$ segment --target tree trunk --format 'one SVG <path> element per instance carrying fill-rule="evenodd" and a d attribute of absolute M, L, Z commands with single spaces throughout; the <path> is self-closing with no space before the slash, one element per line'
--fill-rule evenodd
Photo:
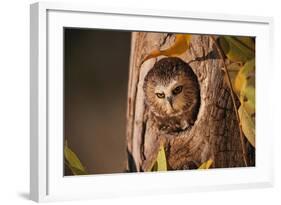
<path fill-rule="evenodd" d="M 132 37 L 130 68 L 128 91 L 127 130 L 127 143 L 129 158 L 128 167 L 129 171 L 147 171 L 152 165 L 157 155 L 160 144 L 164 145 L 169 170 L 192 169 L 199 167 L 202 163 L 210 159 L 213 160 L 212 168 L 234 167 L 242 167 L 246 165 L 243 159 L 242 147 L 239 132 L 239 127 L 229 89 L 227 85 L 224 81 L 224 74 L 222 70 L 223 62 L 219 57 L 217 50 L 210 36 L 206 35 L 193 35 L 191 39 L 190 49 L 178 57 L 186 62 L 190 65 L 197 76 L 200 87 L 201 103 L 197 119 L 191 129 L 173 135 L 160 133 L 154 125 L 149 117 L 148 112 L 149 108 L 145 106 L 145 100 L 143 90 L 143 81 L 147 73 L 153 66 L 155 62 L 164 57 L 162 56 L 148 60 L 142 63 L 143 59 L 152 51 L 156 49 L 161 50 L 168 48 L 174 44 L 175 34 L 161 33 L 133 32 Z M 255 151 L 244 137 L 246 156 L 248 166 L 255 166 Z"/>

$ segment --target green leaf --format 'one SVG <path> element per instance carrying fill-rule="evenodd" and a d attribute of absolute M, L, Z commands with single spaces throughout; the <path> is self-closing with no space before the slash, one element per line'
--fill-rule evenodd
<path fill-rule="evenodd" d="M 253 120 L 249 114 L 248 114 L 243 105 L 242 103 L 238 110 L 239 115 L 243 132 L 245 136 L 252 146 L 255 147 L 255 124 Z"/>
<path fill-rule="evenodd" d="M 251 48 L 253 46 L 248 44 L 245 44 L 246 41 L 249 41 L 248 37 L 239 37 L 239 40 L 237 37 L 225 36 L 221 36 L 219 39 L 219 43 L 224 52 L 224 53 L 227 57 L 227 58 L 233 62 L 243 62 L 243 63 L 255 57 L 255 50 Z"/>
<path fill-rule="evenodd" d="M 154 164 L 150 170 L 153 171 L 167 171 L 167 164 L 165 150 L 163 145 L 161 145 L 159 149 L 158 154 L 156 160 Z"/>
<path fill-rule="evenodd" d="M 209 160 L 200 165 L 201 166 L 197 169 L 209 169 L 211 166 L 213 162 L 213 160 L 209 159 Z"/>
<path fill-rule="evenodd" d="M 74 175 L 81 175 L 88 174 L 84 167 L 75 153 L 68 147 L 67 143 L 65 143 L 64 148 L 64 156 L 66 161 L 66 165 L 70 168 Z"/>

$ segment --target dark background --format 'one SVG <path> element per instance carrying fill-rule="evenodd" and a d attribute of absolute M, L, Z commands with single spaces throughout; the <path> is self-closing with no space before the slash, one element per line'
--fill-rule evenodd
<path fill-rule="evenodd" d="M 67 141 L 68 145 L 77 155 L 90 174 L 113 173 L 124 172 L 126 159 L 126 139 L 125 135 L 126 121 L 126 112 L 127 90 L 129 62 L 131 32 L 127 32 L 104 30 L 96 30 L 65 28 L 64 31 L 64 137 Z M 65 166 L 65 175 L 71 175 L 71 173 Z"/>

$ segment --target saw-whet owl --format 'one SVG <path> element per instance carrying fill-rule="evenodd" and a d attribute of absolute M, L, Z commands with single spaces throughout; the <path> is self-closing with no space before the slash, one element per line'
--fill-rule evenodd
<path fill-rule="evenodd" d="M 179 58 L 175 57 L 166 57 L 168 58 L 163 58 L 154 64 L 153 68 L 145 76 L 143 88 L 145 96 L 145 102 L 148 108 L 152 118 L 156 124 L 159 130 L 169 133 L 184 131 L 194 124 L 197 116 L 200 105 L 200 89 L 197 77 L 189 65 Z"/>

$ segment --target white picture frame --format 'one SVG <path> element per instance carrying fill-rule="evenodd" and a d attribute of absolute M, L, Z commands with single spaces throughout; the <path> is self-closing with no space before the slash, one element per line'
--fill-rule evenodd
<path fill-rule="evenodd" d="M 229 189 L 273 186 L 273 132 L 270 128 L 272 118 L 266 108 L 270 96 L 271 84 L 267 80 L 273 68 L 272 64 L 273 36 L 273 19 L 268 17 L 237 16 L 233 15 L 171 11 L 144 10 L 119 8 L 98 8 L 94 5 L 61 3 L 39 3 L 31 4 L 30 21 L 30 75 L 31 79 L 30 88 L 31 125 L 30 130 L 30 198 L 35 201 L 46 201 L 79 199 L 146 194 L 152 194 Z M 63 37 L 62 32 L 64 27 L 94 28 L 105 29 L 130 30 L 188 33 L 236 35 L 245 35 L 256 36 L 256 68 L 257 89 L 256 148 L 256 164 L 254 168 L 215 169 L 204 171 L 190 171 L 159 173 L 138 173 L 82 176 L 68 177 L 63 177 L 63 144 L 62 115 L 63 105 L 62 101 L 63 63 Z"/>

